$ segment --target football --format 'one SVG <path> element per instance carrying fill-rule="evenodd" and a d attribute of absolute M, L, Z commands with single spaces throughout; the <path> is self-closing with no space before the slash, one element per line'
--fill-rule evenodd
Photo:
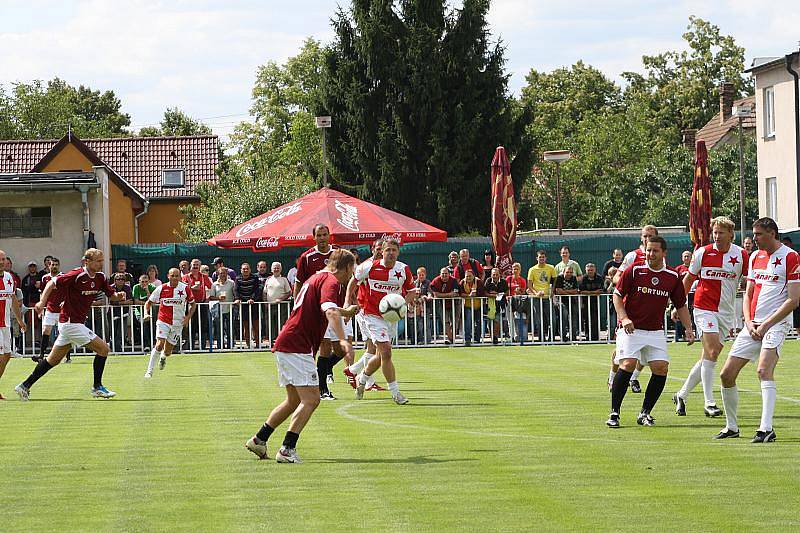
<path fill-rule="evenodd" d="M 405 299 L 401 294 L 395 293 L 389 293 L 382 298 L 379 305 L 379 310 L 382 316 L 387 322 L 394 323 L 398 322 L 406 316 L 407 311 L 407 307 Z"/>

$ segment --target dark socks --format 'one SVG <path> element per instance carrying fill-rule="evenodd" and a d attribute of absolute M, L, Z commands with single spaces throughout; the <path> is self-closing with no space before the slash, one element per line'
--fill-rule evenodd
<path fill-rule="evenodd" d="M 287 431 L 283 442 L 283 446 L 287 448 L 296 448 L 296 445 L 299 438 L 299 434 L 289 431 Z"/>
<path fill-rule="evenodd" d="M 256 438 L 263 442 L 267 441 L 271 435 L 275 430 L 265 422 L 261 429 L 256 433 Z"/>
<path fill-rule="evenodd" d="M 621 405 L 628 388 L 631 379 L 632 373 L 621 369 L 619 369 L 616 373 L 613 380 L 611 393 L 612 399 L 612 411 L 619 413 L 621 408 Z"/>
<path fill-rule="evenodd" d="M 47 357 L 48 353 L 47 351 L 49 346 L 50 336 L 42 334 L 40 345 L 40 350 L 39 354 L 42 359 Z"/>
<path fill-rule="evenodd" d="M 30 389 L 33 385 L 50 370 L 54 367 L 45 359 L 37 363 L 37 364 L 34 370 L 30 375 L 23 383 L 23 385 L 26 389 Z"/>
<path fill-rule="evenodd" d="M 326 357 L 318 356 L 317 361 L 317 372 L 319 380 L 319 388 L 321 393 L 325 393 L 329 392 L 327 384 L 327 377 L 329 373 L 330 365 L 330 359 Z"/>
<path fill-rule="evenodd" d="M 97 388 L 102 386 L 102 379 L 107 357 L 103 357 L 96 355 L 93 362 L 94 385 L 93 386 Z"/>
<path fill-rule="evenodd" d="M 330 371 L 327 373 L 331 374 L 335 365 L 343 359 L 343 357 L 338 356 L 334 354 L 335 355 L 330 356 L 328 370 Z"/>
<path fill-rule="evenodd" d="M 642 412 L 650 413 L 654 407 L 665 387 L 667 376 L 665 375 L 658 375 L 652 374 L 649 381 L 645 394 L 642 407 Z"/>

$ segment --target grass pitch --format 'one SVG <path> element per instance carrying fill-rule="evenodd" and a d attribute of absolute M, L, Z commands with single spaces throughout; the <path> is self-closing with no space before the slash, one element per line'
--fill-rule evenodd
<path fill-rule="evenodd" d="M 725 420 L 704 418 L 700 388 L 689 398 L 687 418 L 675 417 L 670 399 L 698 355 L 700 348 L 671 345 L 672 377 L 654 413 L 657 427 L 638 427 L 634 421 L 644 395 L 628 394 L 623 407 L 621 430 L 609 430 L 604 424 L 610 406 L 606 384 L 609 346 L 529 347 L 401 350 L 395 356 L 402 390 L 413 403 L 402 407 L 392 404 L 387 393 L 368 393 L 366 400 L 355 402 L 338 366 L 333 392 L 341 399 L 322 403 L 301 437 L 298 450 L 306 464 L 288 465 L 258 460 L 242 447 L 282 396 L 271 353 L 175 356 L 150 382 L 143 379 L 146 357 L 113 357 L 106 370 L 106 384 L 120 394 L 115 400 L 90 399 L 91 361 L 88 357 L 54 369 L 33 388 L 30 403 L 18 402 L 12 388 L 33 368 L 29 360 L 12 360 L 0 388 L 10 399 L 0 404 L 0 531 L 147 531 L 162 530 L 385 531 L 628 530 L 687 531 L 800 528 L 800 362 L 800 343 L 789 341 L 777 370 L 778 394 L 775 423 L 778 441 L 768 445 L 749 444 L 760 417 L 760 392 L 752 364 L 740 377 L 742 439 L 713 441 Z M 282 425 L 269 443 L 272 456 L 286 431 Z"/>

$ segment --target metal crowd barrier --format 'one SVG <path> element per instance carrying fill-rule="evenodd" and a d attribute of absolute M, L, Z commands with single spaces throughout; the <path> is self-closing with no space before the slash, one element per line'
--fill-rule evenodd
<path fill-rule="evenodd" d="M 417 306 L 409 308 L 406 318 L 398 323 L 397 336 L 394 340 L 395 347 L 422 347 L 509 344 L 533 345 L 614 343 L 617 318 L 610 294 L 555 296 L 545 299 L 528 296 L 423 299 Z M 291 312 L 292 300 L 273 304 L 258 302 L 252 304 L 219 302 L 197 304 L 197 309 L 176 347 L 175 352 L 262 351 L 268 350 Z M 154 344 L 157 308 L 152 308 L 153 316 L 149 321 L 142 320 L 143 305 L 111 305 L 92 306 L 86 325 L 106 341 L 114 354 L 140 354 L 148 352 Z M 41 320 L 31 309 L 25 315 L 29 331 L 21 336 L 17 326 L 14 335 L 15 350 L 20 356 L 29 357 L 38 353 L 42 333 Z M 667 317 L 665 331 L 670 339 L 676 338 L 675 324 Z M 364 340 L 358 327 L 354 327 L 355 343 L 361 347 Z M 76 349 L 75 355 L 88 354 L 85 349 Z M 741 309 L 741 295 L 737 300 L 737 309 Z M 742 328 L 742 320 L 739 316 L 737 328 Z"/>

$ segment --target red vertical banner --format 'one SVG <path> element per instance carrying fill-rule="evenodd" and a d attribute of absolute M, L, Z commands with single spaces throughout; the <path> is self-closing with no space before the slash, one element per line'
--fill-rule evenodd
<path fill-rule="evenodd" d="M 501 146 L 496 149 L 491 166 L 492 235 L 492 243 L 497 256 L 497 265 L 503 277 L 511 275 L 513 260 L 511 253 L 516 238 L 517 218 L 517 213 L 509 161 L 505 149 Z"/>
<path fill-rule="evenodd" d="M 700 140 L 696 142 L 693 188 L 690 202 L 689 225 L 690 237 L 696 248 L 709 244 L 711 240 L 710 232 L 711 232 L 710 224 L 712 212 L 711 185 L 708 169 L 708 156 L 704 140 Z"/>

